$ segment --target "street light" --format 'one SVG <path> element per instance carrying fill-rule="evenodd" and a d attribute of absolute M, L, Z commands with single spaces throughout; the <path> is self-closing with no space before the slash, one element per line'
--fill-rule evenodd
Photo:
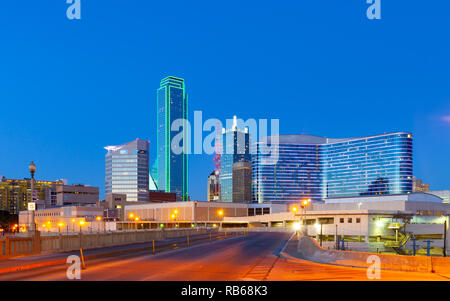
<path fill-rule="evenodd" d="M 303 231 L 306 236 L 307 234 L 307 227 L 305 222 L 306 214 L 306 209 L 309 205 L 311 203 L 311 199 L 305 199 L 301 201 L 300 206 L 302 208 L 301 225 L 306 225 L 303 227 Z"/>
<path fill-rule="evenodd" d="M 82 227 L 86 225 L 84 224 L 86 224 L 84 220 L 80 220 L 78 224 L 79 224 L 80 230 L 81 233 L 82 231 Z"/>
<path fill-rule="evenodd" d="M 64 225 L 64 223 L 63 222 L 59 222 L 58 225 L 58 232 L 61 232 L 61 227 L 65 226 Z"/>
<path fill-rule="evenodd" d="M 35 203 L 35 198 L 34 185 L 35 187 L 34 179 L 34 175 L 36 171 L 36 166 L 33 161 L 29 164 L 28 168 L 31 175 L 31 202 Z M 34 232 L 36 231 L 35 218 L 35 214 L 34 210 L 31 210 L 31 222 L 29 226 L 30 232 Z"/>

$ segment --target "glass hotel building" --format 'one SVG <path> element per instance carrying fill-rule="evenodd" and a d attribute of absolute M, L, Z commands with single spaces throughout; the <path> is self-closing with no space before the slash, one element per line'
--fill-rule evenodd
<path fill-rule="evenodd" d="M 264 160 L 270 155 L 263 152 L 265 144 L 259 142 L 254 145 L 254 153 L 252 161 L 252 199 L 256 202 L 282 202 L 297 201 L 308 197 L 314 201 L 321 201 L 326 198 L 384 194 L 403 194 L 412 192 L 412 134 L 398 132 L 387 134 L 356 138 L 332 139 L 307 135 L 280 135 L 278 151 L 279 155 L 278 160 L 272 164 L 264 164 Z M 270 136 L 267 141 L 270 145 Z"/>
<path fill-rule="evenodd" d="M 114 193 L 127 195 L 127 201 L 149 201 L 149 141 L 137 139 L 128 143 L 117 146 L 108 146 L 104 148 L 108 151 L 105 157 L 105 193 L 108 194 Z"/>

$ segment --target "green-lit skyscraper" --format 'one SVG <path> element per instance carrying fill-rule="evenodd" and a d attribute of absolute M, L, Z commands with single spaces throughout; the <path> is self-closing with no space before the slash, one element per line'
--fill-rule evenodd
<path fill-rule="evenodd" d="M 178 119 L 183 119 L 187 121 L 187 95 L 185 89 L 185 84 L 183 79 L 170 76 L 163 79 L 157 92 L 157 180 L 157 185 L 159 190 L 176 193 L 179 198 L 187 201 L 188 185 L 187 173 L 188 163 L 188 157 L 185 151 L 179 154 L 172 150 L 171 145 L 172 139 L 182 131 L 171 131 L 172 123 Z"/>

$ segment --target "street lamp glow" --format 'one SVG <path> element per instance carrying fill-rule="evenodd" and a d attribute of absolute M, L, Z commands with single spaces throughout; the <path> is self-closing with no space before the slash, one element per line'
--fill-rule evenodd
<path fill-rule="evenodd" d="M 134 213 L 130 213 L 129 216 L 130 219 L 133 219 L 135 217 Z"/>
<path fill-rule="evenodd" d="M 311 199 L 304 199 L 302 202 L 302 207 L 304 207 L 308 206 L 311 201 Z"/>
<path fill-rule="evenodd" d="M 101 221 L 103 219 L 99 216 L 97 216 L 96 219 L 97 221 Z"/>
<path fill-rule="evenodd" d="M 63 227 L 64 225 L 64 223 L 60 222 L 59 224 L 58 222 L 58 227 Z"/>
<path fill-rule="evenodd" d="M 84 226 L 85 225 L 85 221 L 84 220 L 80 220 L 79 223 L 80 226 Z"/>
<path fill-rule="evenodd" d="M 223 216 L 224 215 L 224 211 L 221 209 L 220 208 L 217 212 L 218 216 Z"/>
<path fill-rule="evenodd" d="M 315 226 L 316 230 L 319 231 L 320 229 L 320 225 L 317 221 L 314 226 Z"/>
<path fill-rule="evenodd" d="M 383 227 L 384 224 L 382 220 L 381 219 L 376 222 L 376 226 L 380 228 Z"/>
<path fill-rule="evenodd" d="M 174 211 L 175 216 L 176 215 L 180 212 L 176 209 Z"/>
<path fill-rule="evenodd" d="M 293 229 L 297 231 L 301 229 L 301 224 L 299 222 L 295 222 L 293 225 Z"/>
<path fill-rule="evenodd" d="M 295 213 L 296 212 L 298 211 L 298 207 L 296 206 L 295 206 L 291 208 L 291 211 Z"/>
<path fill-rule="evenodd" d="M 135 221 L 139 221 L 140 218 L 139 217 L 135 217 Z"/>

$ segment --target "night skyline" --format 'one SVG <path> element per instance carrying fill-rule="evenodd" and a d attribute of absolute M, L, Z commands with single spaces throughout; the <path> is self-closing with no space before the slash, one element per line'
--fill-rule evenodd
<path fill-rule="evenodd" d="M 444 33 L 450 22 L 443 13 L 450 10 L 448 2 L 439 9 L 420 5 L 417 0 L 384 4 L 382 21 L 371 22 L 364 16 L 365 1 L 322 1 L 318 3 L 299 4 L 291 1 L 280 7 L 264 4 L 230 2 L 225 5 L 206 2 L 174 4 L 170 15 L 162 9 L 163 4 L 130 2 L 127 6 L 111 5 L 111 1 L 86 2 L 82 20 L 75 22 L 67 20 L 65 13 L 66 4 L 62 1 L 57 4 L 31 2 L 25 6 L 10 2 L 3 5 L 0 18 L 3 39 L 10 42 L 7 47 L 1 49 L 0 94 L 4 110 L 0 132 L 0 174 L 8 178 L 28 178 L 27 164 L 33 160 L 39 167 L 36 178 L 43 180 L 68 179 L 70 183 L 81 183 L 99 187 L 104 198 L 104 146 L 121 144 L 138 138 L 150 140 L 150 165 L 156 157 L 156 90 L 161 79 L 170 75 L 184 78 L 189 95 L 189 120 L 195 110 L 203 110 L 204 119 L 217 118 L 223 121 L 230 116 L 236 115 L 243 119 L 280 118 L 280 134 L 307 134 L 334 138 L 367 136 L 400 131 L 414 133 L 414 175 L 430 185 L 432 190 L 448 189 L 448 175 L 450 143 L 450 93 L 448 87 L 450 76 L 449 42 Z M 214 168 L 213 156 L 189 155 L 189 190 L 192 199 L 206 200 L 206 179 Z M 214 14 L 220 8 L 221 15 Z"/>

